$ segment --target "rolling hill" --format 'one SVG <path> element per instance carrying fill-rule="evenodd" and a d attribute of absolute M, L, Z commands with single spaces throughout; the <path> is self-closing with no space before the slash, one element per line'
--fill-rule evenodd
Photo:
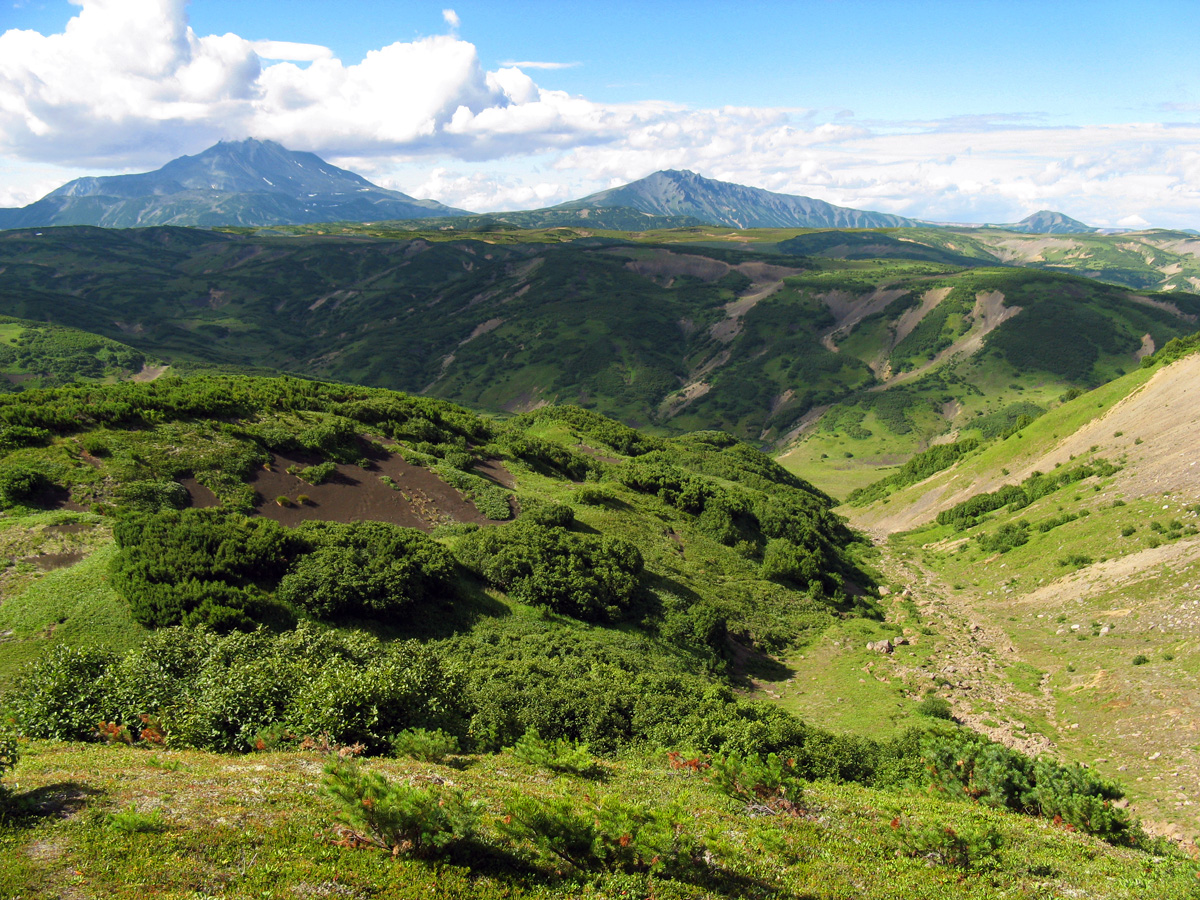
<path fill-rule="evenodd" d="M 0 542 L 13 562 L 0 575 L 0 670 L 5 718 L 0 731 L 0 891 L 49 897 L 77 884 L 115 898 L 220 891 L 236 898 L 276 891 L 343 896 L 425 893 L 451 897 L 648 895 L 685 897 L 948 896 L 1055 893 L 1174 900 L 1194 890 L 1197 863 L 1132 820 L 1118 785 L 1069 761 L 1080 756 L 1054 724 L 1017 708 L 991 714 L 1023 725 L 1035 759 L 946 718 L 973 716 L 975 674 L 944 668 L 949 650 L 960 666 L 975 660 L 957 644 L 969 632 L 928 606 L 925 587 L 901 594 L 890 555 L 879 556 L 833 515 L 829 499 L 751 448 L 713 431 L 658 439 L 577 408 L 548 408 L 501 423 L 437 400 L 302 380 L 204 376 L 139 384 L 83 385 L 0 397 Z M 1037 683 L 1033 663 L 996 654 L 997 679 Z M 1138 806 L 1171 791 L 1138 786 Z M 355 512 L 366 496 L 380 500 L 370 516 Z M 1167 773 L 1156 755 L 1140 772 Z M 1093 763 L 1106 777 L 1117 759 Z"/>
<path fill-rule="evenodd" d="M 1020 416 L 1042 412 L 1072 388 L 1088 388 L 1136 365 L 1140 356 L 1194 329 L 1200 303 L 1191 294 L 1148 296 L 1072 276 L 1018 268 L 965 267 L 923 260 L 836 260 L 758 253 L 754 245 L 729 248 L 595 236 L 562 241 L 557 232 L 382 237 L 326 235 L 277 237 L 172 229 L 113 230 L 68 228 L 0 233 L 0 314 L 46 320 L 100 334 L 176 365 L 287 372 L 430 394 L 498 412 L 522 412 L 549 403 L 579 403 L 622 420 L 671 432 L 717 427 L 766 445 L 803 438 L 787 462 L 809 479 L 835 478 L 830 488 L 838 496 L 873 479 L 874 469 L 892 464 L 954 429 L 1003 430 Z"/>
<path fill-rule="evenodd" d="M 382 189 L 356 174 L 327 163 L 314 154 L 290 151 L 274 142 L 249 140 L 219 143 L 197 155 L 181 157 L 152 172 L 132 175 L 81 178 L 62 186 L 40 200 L 22 209 L 0 209 L 0 228 L 76 225 L 128 228 L 161 225 L 262 225 L 349 220 L 411 219 L 466 214 L 431 200 L 417 200 L 400 192 Z"/>

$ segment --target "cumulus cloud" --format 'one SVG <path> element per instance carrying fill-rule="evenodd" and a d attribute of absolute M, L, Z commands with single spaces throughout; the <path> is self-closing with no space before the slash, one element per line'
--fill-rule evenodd
<path fill-rule="evenodd" d="M 199 36 L 188 26 L 185 0 L 75 0 L 81 9 L 59 35 L 12 29 L 0 35 L 0 157 L 93 170 L 154 167 L 181 153 L 195 153 L 219 139 L 259 137 L 320 154 L 402 190 L 473 210 L 542 206 L 619 184 L 664 168 L 687 168 L 715 178 L 816 197 L 838 204 L 948 221 L 1013 221 L 1038 208 L 1056 208 L 1099 226 L 1132 221 L 1193 227 L 1200 197 L 1200 124 L 1133 123 L 1064 128 L 1027 114 L 964 116 L 932 122 L 859 122 L 847 110 L 735 107 L 700 109 L 667 102 L 599 103 L 540 85 L 529 73 L 574 64 L 524 61 L 485 70 L 474 45 L 456 35 L 461 20 L 450 8 L 442 13 L 451 33 L 384 45 L 349 66 L 322 45 L 246 40 L 234 34 Z"/>

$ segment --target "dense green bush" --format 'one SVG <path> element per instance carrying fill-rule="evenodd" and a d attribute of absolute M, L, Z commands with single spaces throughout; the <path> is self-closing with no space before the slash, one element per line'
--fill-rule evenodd
<path fill-rule="evenodd" d="M 336 463 L 327 461 L 302 468 L 296 474 L 302 480 L 311 485 L 319 485 L 324 483 L 330 479 L 336 472 Z"/>
<path fill-rule="evenodd" d="M 1044 756 L 1034 759 L 971 732 L 937 732 L 923 741 L 922 750 L 935 786 L 956 796 L 972 799 L 985 805 L 1050 817 L 1057 817 L 1075 827 L 1111 842 L 1127 842 L 1137 837 L 1137 830 L 1126 812 L 1113 804 L 1123 796 L 1118 786 L 1079 766 L 1064 766 Z"/>
<path fill-rule="evenodd" d="M 992 534 L 976 534 L 976 540 L 984 552 L 993 553 L 1005 553 L 1028 542 L 1029 538 L 1029 522 L 1022 520 L 1015 523 L 1004 523 Z"/>
<path fill-rule="evenodd" d="M 295 538 L 312 548 L 302 555 L 278 583 L 277 598 L 318 618 L 333 621 L 351 617 L 389 618 L 401 613 L 405 607 L 439 597 L 451 597 L 455 593 L 451 583 L 454 567 L 450 554 L 422 532 L 379 522 L 341 523 L 308 521 L 296 529 Z"/>
<path fill-rule="evenodd" d="M 398 855 L 402 854 L 422 858 L 444 854 L 454 842 L 466 840 L 475 832 L 479 808 L 459 789 L 442 785 L 423 787 L 388 781 L 381 773 L 364 771 L 353 761 L 340 760 L 325 767 L 324 792 L 336 801 L 340 818 L 357 836 L 361 842 Z"/>
<path fill-rule="evenodd" d="M 6 705 L 21 733 L 31 737 L 65 740 L 81 740 L 93 737 L 99 723 L 112 720 L 112 706 L 107 684 L 102 677 L 114 661 L 113 655 L 102 649 L 54 645 L 18 679 Z"/>
<path fill-rule="evenodd" d="M 438 654 L 413 642 L 384 643 L 360 633 L 338 633 L 304 622 L 294 630 L 277 635 L 262 631 L 221 635 L 207 629 L 166 628 L 153 633 L 141 647 L 118 659 L 98 651 L 59 647 L 50 650 L 15 687 L 7 702 L 22 732 L 35 737 L 82 739 L 93 735 L 101 721 L 125 728 L 136 739 L 151 722 L 172 746 L 243 752 L 257 748 L 259 736 L 280 729 L 301 738 L 323 736 L 337 744 L 360 744 L 370 753 L 386 752 L 397 733 L 419 727 L 464 736 L 469 713 L 463 702 L 463 685 Z"/>
<path fill-rule="evenodd" d="M 929 694 L 922 699 L 916 710 L 918 714 L 933 719 L 948 720 L 952 719 L 952 707 L 949 701 L 933 694 Z"/>
<path fill-rule="evenodd" d="M 480 530 L 466 537 L 455 550 L 459 560 L 494 586 L 506 591 L 516 600 L 589 621 L 613 621 L 626 617 L 639 593 L 644 562 L 636 547 L 620 539 L 576 534 L 563 529 L 520 520 L 508 526 Z"/>
<path fill-rule="evenodd" d="M 188 491 L 178 482 L 168 480 L 139 480 L 126 483 L 117 490 L 117 497 L 120 503 L 130 509 L 147 512 L 155 512 L 164 508 L 181 509 L 188 505 L 189 499 Z"/>
<path fill-rule="evenodd" d="M 979 439 L 967 438 L 953 443 L 937 445 L 915 455 L 905 462 L 896 473 L 850 493 L 846 502 L 854 506 L 864 506 L 885 496 L 890 492 L 920 481 L 955 464 L 961 458 L 979 447 Z"/>
<path fill-rule="evenodd" d="M 772 810 L 793 813 L 798 812 L 803 790 L 802 784 L 795 770 L 795 760 L 783 760 L 775 753 L 769 753 L 764 757 L 754 754 L 729 753 L 713 756 L 709 779 L 728 796 L 746 804 L 764 806 Z"/>
<path fill-rule="evenodd" d="M 1093 476 L 1105 477 L 1118 471 L 1120 467 L 1102 459 L 1095 459 L 1088 463 L 1068 468 L 1057 469 L 1049 474 L 1034 472 L 1018 485 L 1005 485 L 993 492 L 978 494 L 936 515 L 937 524 L 951 525 L 960 530 L 972 527 L 983 516 L 990 512 L 1006 507 L 1013 511 L 1024 508 L 1038 499 L 1063 487 Z"/>
<path fill-rule="evenodd" d="M 269 519 L 253 518 L 217 509 L 183 509 L 125 515 L 114 524 L 114 535 L 119 549 L 112 563 L 112 587 L 129 602 L 134 618 L 144 626 L 159 627 L 180 624 L 207 624 L 221 629 L 246 628 L 277 613 L 268 593 L 306 545 L 293 533 Z"/>
<path fill-rule="evenodd" d="M 922 858 L 931 863 L 968 872 L 996 869 L 999 864 L 999 853 L 1004 845 L 1003 837 L 996 829 L 967 826 L 931 825 L 919 827 L 897 820 L 893 825 L 898 855 Z"/>
<path fill-rule="evenodd" d="M 498 822 L 501 833 L 518 844 L 530 843 L 546 861 L 555 864 L 565 863 L 580 871 L 640 872 L 648 871 L 669 876 L 698 866 L 705 847 L 689 830 L 691 818 L 678 808 L 647 805 L 626 801 L 612 794 L 581 802 L 578 798 L 561 796 L 543 799 L 519 794 L 509 801 L 506 815 Z"/>
<path fill-rule="evenodd" d="M 458 738 L 439 729 L 410 728 L 397 733 L 391 740 L 391 750 L 396 757 L 405 757 L 426 762 L 441 763 L 449 756 L 460 752 L 460 743 Z"/>
<path fill-rule="evenodd" d="M 818 554 L 807 548 L 799 547 L 787 540 L 779 539 L 768 540 L 764 553 L 761 570 L 763 577 L 777 581 L 786 582 L 802 587 L 820 580 L 822 575 L 822 559 Z"/>
<path fill-rule="evenodd" d="M 51 481 L 44 472 L 37 468 L 23 463 L 6 463 L 0 467 L 0 498 L 6 506 L 27 504 L 34 501 L 51 486 Z"/>
<path fill-rule="evenodd" d="M 587 744 L 563 738 L 548 740 L 542 738 L 535 727 L 529 727 L 513 747 L 512 752 L 515 757 L 531 764 L 564 774 L 587 775 L 592 774 L 596 769 L 596 764 Z"/>
<path fill-rule="evenodd" d="M 41 446 L 49 443 L 52 436 L 48 430 L 42 428 L 19 426 L 8 426 L 0 428 L 0 453 L 8 453 L 19 448 L 34 446 Z"/>

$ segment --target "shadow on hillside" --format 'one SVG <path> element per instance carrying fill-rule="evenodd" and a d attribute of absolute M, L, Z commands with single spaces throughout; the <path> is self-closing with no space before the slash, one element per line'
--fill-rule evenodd
<path fill-rule="evenodd" d="M 6 823 L 13 827 L 33 824 L 38 820 L 49 818 L 67 819 L 76 815 L 86 807 L 90 798 L 103 795 L 104 791 L 81 782 L 67 781 L 48 785 L 15 795 L 12 799 L 12 814 Z"/>
<path fill-rule="evenodd" d="M 731 674 L 738 687 L 745 689 L 753 689 L 755 681 L 779 682 L 795 676 L 795 670 L 776 659 L 751 646 L 743 644 L 731 637 L 728 641 L 729 653 L 731 660 Z"/>
<path fill-rule="evenodd" d="M 375 619 L 345 620 L 344 626 L 361 629 L 383 640 L 414 639 L 425 641 L 446 638 L 461 632 L 469 631 L 482 619 L 508 617 L 511 613 L 508 607 L 485 592 L 481 583 L 473 579 L 462 577 L 456 582 L 456 594 L 408 607 L 403 614 L 386 621 Z"/>
<path fill-rule="evenodd" d="M 572 886 L 594 883 L 594 873 L 550 871 L 528 858 L 499 846 L 478 841 L 466 841 L 456 845 L 448 857 L 448 862 L 469 868 L 473 875 L 490 877 L 526 890 L 547 889 L 571 890 Z M 630 878 L 647 878 L 646 887 L 651 887 L 650 896 L 654 896 L 653 885 L 655 881 L 678 882 L 705 890 L 707 895 L 738 900 L 748 897 L 774 897 L 784 893 L 776 884 L 736 873 L 715 865 L 698 864 L 689 871 L 675 873 L 674 877 L 641 875 L 616 875 L 622 882 L 621 895 L 626 895 L 634 886 Z M 815 896 L 787 894 L 796 900 L 815 900 Z"/>

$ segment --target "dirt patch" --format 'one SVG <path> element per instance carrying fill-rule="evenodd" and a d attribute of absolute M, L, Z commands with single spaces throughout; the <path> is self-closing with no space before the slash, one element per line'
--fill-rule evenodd
<path fill-rule="evenodd" d="M 1128 299 L 1137 304 L 1154 308 L 1168 312 L 1177 317 L 1190 323 L 1194 323 L 1198 320 L 1196 316 L 1183 313 L 1174 303 L 1167 301 L 1159 300 L 1140 295 L 1131 294 L 1127 295 Z"/>
<path fill-rule="evenodd" d="M 207 508 L 219 505 L 219 501 L 215 494 L 208 488 L 201 484 L 194 478 L 189 477 L 181 480 L 182 485 L 188 493 L 190 501 L 190 506 L 201 508 Z"/>
<path fill-rule="evenodd" d="M 171 368 L 167 365 L 156 366 L 144 365 L 142 369 L 137 373 L 133 375 L 131 380 L 135 382 L 150 382 L 156 380 L 167 372 Z"/>
<path fill-rule="evenodd" d="M 951 293 L 951 288 L 939 288 L 927 291 L 923 296 L 921 303 L 917 308 L 909 310 L 902 315 L 897 323 L 893 348 L 911 333 L 924 317 L 945 299 Z"/>
<path fill-rule="evenodd" d="M 550 401 L 537 397 L 538 388 L 533 391 L 526 391 L 522 392 L 502 405 L 504 411 L 512 413 L 523 413 L 533 411 L 547 405 Z"/>
<path fill-rule="evenodd" d="M 1004 295 L 998 291 L 978 293 L 971 315 L 972 324 L 967 333 L 940 352 L 931 360 L 919 367 L 905 372 L 889 381 L 887 387 L 917 379 L 934 368 L 942 365 L 956 355 L 967 357 L 973 356 L 982 349 L 984 338 L 1002 324 L 1020 312 L 1022 307 L 1004 305 Z M 871 389 L 877 391 L 885 387 L 881 385 Z"/>
<path fill-rule="evenodd" d="M 510 490 L 515 488 L 515 478 L 499 459 L 487 459 L 478 464 L 474 468 L 475 473 L 482 475 Z"/>
<path fill-rule="evenodd" d="M 85 555 L 82 551 L 68 551 L 64 552 L 40 554 L 22 559 L 21 561 L 35 565 L 39 570 L 44 572 L 67 567 L 81 561 Z"/>
<path fill-rule="evenodd" d="M 1114 476 L 1113 491 L 1127 498 L 1177 492 L 1190 503 L 1200 500 L 1200 466 L 1194 452 L 1200 441 L 1200 355 L 1192 355 L 1161 369 L 1145 384 L 1114 405 L 1106 414 L 1084 425 L 1042 455 L 1030 459 L 1006 476 L 998 473 L 989 476 L 965 477 L 953 471 L 931 475 L 929 488 L 918 497 L 881 516 L 878 509 L 851 514 L 858 525 L 883 534 L 911 529 L 932 520 L 936 514 L 978 493 L 994 491 L 1002 485 L 1019 483 L 1035 471 L 1052 471 L 1057 464 L 1069 465 L 1075 457 L 1090 456 L 1092 446 L 1100 447 L 1099 454 L 1111 460 L 1126 455 L 1128 464 Z"/>
<path fill-rule="evenodd" d="M 291 466 L 304 467 L 312 462 L 280 455 L 274 456 L 270 468 L 258 471 L 251 483 L 263 498 L 256 508 L 259 514 L 289 526 L 312 520 L 345 522 L 380 521 L 428 531 L 440 524 L 455 522 L 494 524 L 480 513 L 472 503 L 430 471 L 407 462 L 394 453 L 366 470 L 356 465 L 339 464 L 333 476 L 324 484 L 310 485 L 285 470 Z M 279 497 L 289 498 L 286 506 L 276 501 Z M 390 478 L 395 487 L 385 482 L 384 477 Z M 297 499 L 302 496 L 309 498 L 302 503 Z"/>
<path fill-rule="evenodd" d="M 1148 333 L 1143 335 L 1140 348 L 1135 354 L 1135 358 L 1140 362 L 1141 359 L 1154 353 L 1156 349 L 1155 344 L 1151 335 Z"/>
<path fill-rule="evenodd" d="M 831 291 L 818 297 L 827 307 L 835 318 L 835 325 L 821 337 L 823 345 L 832 351 L 837 353 L 836 338 L 843 336 L 866 317 L 882 310 L 889 304 L 905 294 L 907 290 L 891 288 L 892 289 L 878 289 L 866 297 L 841 290 Z"/>
<path fill-rule="evenodd" d="M 488 320 L 476 326 L 468 337 L 461 341 L 459 346 L 465 345 L 476 338 L 488 333 L 499 327 L 505 320 L 497 317 Z"/>
<path fill-rule="evenodd" d="M 708 393 L 711 387 L 708 383 L 701 381 L 693 381 L 665 399 L 660 405 L 659 414 L 666 418 L 673 417 L 692 402 Z M 728 359 L 728 351 L 723 355 Z"/>

